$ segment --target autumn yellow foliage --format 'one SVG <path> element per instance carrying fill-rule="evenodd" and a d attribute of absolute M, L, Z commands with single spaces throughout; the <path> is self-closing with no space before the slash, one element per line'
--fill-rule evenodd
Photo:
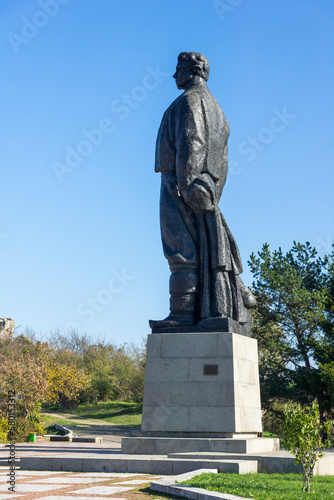
<path fill-rule="evenodd" d="M 78 402 L 80 395 L 90 384 L 90 376 L 86 374 L 82 368 L 74 364 L 70 353 L 65 351 L 65 352 L 58 353 L 53 357 L 50 356 L 46 371 L 46 377 L 48 382 L 48 386 L 45 397 L 46 402 L 56 404 L 69 404 Z"/>
<path fill-rule="evenodd" d="M 14 391 L 24 418 L 28 417 L 38 404 L 43 403 L 77 402 L 80 394 L 90 384 L 90 378 L 81 367 L 77 366 L 73 359 L 73 355 L 68 351 L 55 351 L 50 348 L 47 343 L 35 342 L 25 338 L 2 341 L 0 352 L 0 392 L 3 409 L 1 414 L 5 415 L 5 408 L 6 396 L 9 390 Z"/>

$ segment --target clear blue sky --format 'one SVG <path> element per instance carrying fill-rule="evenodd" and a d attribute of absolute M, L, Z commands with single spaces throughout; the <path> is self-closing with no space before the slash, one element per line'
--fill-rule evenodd
<path fill-rule="evenodd" d="M 208 86 L 221 105 L 230 123 L 229 155 L 231 170 L 221 201 L 221 209 L 238 243 L 244 264 L 244 281 L 251 285 L 252 278 L 247 265 L 248 256 L 268 241 L 272 248 L 290 249 L 293 241 L 309 241 L 323 253 L 334 240 L 333 200 L 334 32 L 334 3 L 330 0 L 220 0 L 171 0 L 160 2 L 149 0 L 0 0 L 1 44 L 1 158 L 2 168 L 0 237 L 1 275 L 0 317 L 13 317 L 22 329 L 27 325 L 41 335 L 56 329 L 65 330 L 71 325 L 92 335 L 100 334 L 116 342 L 137 342 L 149 332 L 148 319 L 160 319 L 168 314 L 168 266 L 162 254 L 158 213 L 160 178 L 154 171 L 155 139 L 163 112 L 179 93 L 172 78 L 178 54 L 182 51 L 202 52 L 208 59 L 212 68 Z"/>

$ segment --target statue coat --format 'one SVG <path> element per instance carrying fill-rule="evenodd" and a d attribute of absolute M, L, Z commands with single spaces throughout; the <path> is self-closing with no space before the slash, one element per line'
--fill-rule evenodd
<path fill-rule="evenodd" d="M 228 171 L 228 150 L 227 143 L 230 131 L 228 122 L 220 106 L 206 85 L 194 85 L 180 95 L 169 107 L 164 114 L 157 136 L 156 149 L 155 170 L 162 173 L 160 208 L 161 233 L 164 252 L 173 274 L 177 269 L 197 274 L 198 280 L 192 286 L 197 295 L 196 315 L 198 320 L 213 317 L 229 317 L 241 323 L 249 322 L 249 312 L 244 306 L 238 283 L 237 276 L 242 273 L 242 265 L 237 245 L 218 206 Z"/>

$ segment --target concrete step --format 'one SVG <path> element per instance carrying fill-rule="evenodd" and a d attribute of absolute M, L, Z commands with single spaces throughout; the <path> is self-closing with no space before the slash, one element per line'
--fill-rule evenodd
<path fill-rule="evenodd" d="M 277 451 L 280 447 L 278 438 L 248 438 L 242 439 L 236 438 L 232 439 L 226 438 L 207 438 L 175 437 L 124 437 L 122 440 L 122 453 L 131 454 L 152 454 L 163 455 L 172 453 L 189 452 L 215 452 L 238 453 L 257 453 Z"/>
<path fill-rule="evenodd" d="M 120 473 L 125 472 L 155 474 L 173 475 L 188 472 L 202 468 L 211 468 L 216 469 L 220 472 L 244 474 L 258 471 L 258 464 L 256 460 L 237 460 L 227 459 L 217 460 L 195 459 L 177 459 L 159 456 L 107 455 L 95 457 L 80 456 L 76 456 L 28 457 L 21 457 L 20 469 L 25 470 L 40 470 L 61 471 L 84 472 L 115 472 Z"/>
<path fill-rule="evenodd" d="M 295 458 L 291 453 L 283 449 L 274 452 L 256 453 L 247 454 L 201 452 L 177 453 L 168 454 L 168 457 L 172 459 L 205 460 L 224 460 L 228 459 L 235 460 L 249 460 L 258 462 L 258 472 L 271 473 L 302 473 L 302 467 L 300 463 L 297 465 L 294 464 Z M 316 465 L 314 471 L 314 475 L 334 475 L 334 450 L 327 449 L 329 450 L 325 450 L 324 457 L 319 460 Z"/>
<path fill-rule="evenodd" d="M 283 450 L 279 450 L 281 451 L 253 454 L 224 453 L 216 452 L 215 453 L 209 452 L 199 452 L 177 453 L 172 453 L 168 454 L 168 458 L 176 460 L 182 459 L 185 460 L 201 460 L 210 461 L 231 460 L 258 461 L 258 472 L 269 473 L 299 473 L 303 471 L 300 463 L 297 467 L 294 463 L 295 457 L 290 453 Z"/>

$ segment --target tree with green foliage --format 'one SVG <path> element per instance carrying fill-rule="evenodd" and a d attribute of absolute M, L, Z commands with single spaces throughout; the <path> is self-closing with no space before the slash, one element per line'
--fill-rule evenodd
<path fill-rule="evenodd" d="M 142 348 L 138 348 L 132 344 L 130 345 L 125 344 L 115 351 L 112 361 L 112 385 L 119 401 L 124 401 L 141 403 L 143 400 L 143 396 L 145 372 L 146 349 Z"/>
<path fill-rule="evenodd" d="M 90 387 L 86 390 L 85 397 L 87 400 L 92 399 L 97 405 L 97 401 L 105 401 L 115 399 L 117 395 L 112 384 L 112 375 L 113 371 L 112 366 L 112 360 L 115 349 L 114 345 L 98 343 L 98 344 L 89 345 L 85 350 L 84 355 L 84 365 L 86 370 L 91 376 L 91 382 Z"/>
<path fill-rule="evenodd" d="M 285 423 L 284 428 L 285 436 L 284 445 L 286 449 L 294 454 L 296 458 L 295 461 L 296 466 L 300 462 L 302 465 L 304 482 L 303 489 L 306 493 L 310 492 L 310 480 L 313 475 L 317 460 L 323 457 L 324 453 L 319 449 L 322 445 L 322 440 L 321 436 L 323 431 L 329 432 L 329 423 L 320 424 L 319 407 L 314 401 L 310 407 L 303 407 L 297 404 L 287 404 L 284 409 Z"/>
<path fill-rule="evenodd" d="M 142 403 L 145 371 L 146 346 L 136 346 L 132 344 L 123 344 L 119 346 L 100 337 L 90 337 L 86 334 L 81 334 L 72 329 L 65 333 L 58 331 L 51 333 L 49 340 L 49 344 L 55 357 L 59 357 L 62 352 L 71 358 L 71 365 L 79 370 L 84 370 L 86 375 L 89 376 L 90 382 L 80 394 L 80 402 L 92 401 L 96 404 L 100 401 L 115 400 Z"/>
<path fill-rule="evenodd" d="M 253 335 L 258 339 L 260 355 L 260 368 L 262 395 L 265 406 L 269 407 L 274 401 L 290 399 L 304 404 L 311 403 L 315 398 L 318 402 L 321 421 L 326 422 L 334 408 L 334 268 L 334 252 L 321 258 L 315 249 L 308 243 L 302 244 L 294 242 L 292 249 L 284 255 L 281 249 L 270 252 L 269 245 L 265 244 L 260 252 L 251 254 L 249 264 L 254 277 L 253 289 L 257 299 L 257 307 L 253 314 Z"/>

